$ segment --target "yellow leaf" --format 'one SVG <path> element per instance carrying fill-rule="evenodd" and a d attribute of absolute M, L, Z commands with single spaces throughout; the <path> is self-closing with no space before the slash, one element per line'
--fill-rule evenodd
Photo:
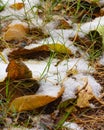
<path fill-rule="evenodd" d="M 12 8 L 16 10 L 20 10 L 21 9 L 24 7 L 24 3 L 22 3 L 18 2 L 20 3 L 15 3 L 10 6 Z"/>
<path fill-rule="evenodd" d="M 89 107 L 89 100 L 90 100 L 94 97 L 91 86 L 87 84 L 86 83 L 86 87 L 79 92 L 77 102 L 77 106 L 81 108 Z"/>
<path fill-rule="evenodd" d="M 51 51 L 53 51 L 57 53 L 69 54 L 73 54 L 70 52 L 72 51 L 67 48 L 67 46 L 66 48 L 64 44 L 54 43 L 56 44 L 47 44 L 47 45 Z"/>
<path fill-rule="evenodd" d="M 64 87 L 62 87 L 58 93 L 56 97 L 54 97 L 46 95 L 33 95 L 23 96 L 15 99 L 11 102 L 10 106 L 10 110 L 13 111 L 17 111 L 18 112 L 26 110 L 32 110 L 43 106 L 46 105 L 51 102 L 55 100 L 62 95 L 64 91 Z"/>

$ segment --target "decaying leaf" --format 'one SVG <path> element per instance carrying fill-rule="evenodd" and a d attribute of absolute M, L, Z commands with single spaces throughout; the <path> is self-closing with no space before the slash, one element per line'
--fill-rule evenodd
<path fill-rule="evenodd" d="M 61 20 L 60 18 L 59 23 L 56 29 L 69 29 L 73 27 L 66 21 L 67 20 L 62 19 Z"/>
<path fill-rule="evenodd" d="M 77 106 L 81 108 L 89 107 L 89 100 L 90 100 L 94 97 L 91 86 L 89 84 L 85 84 L 87 85 L 83 88 L 85 89 L 83 89 L 78 93 Z"/>
<path fill-rule="evenodd" d="M 11 60 L 7 68 L 7 73 L 8 71 L 7 77 L 8 79 L 15 80 L 22 79 L 31 78 L 32 77 L 32 73 L 29 69 L 23 62 L 14 60 Z"/>
<path fill-rule="evenodd" d="M 9 6 L 12 8 L 16 10 L 19 10 L 23 8 L 24 7 L 24 3 L 18 2 L 20 3 L 15 3 Z"/>
<path fill-rule="evenodd" d="M 31 49 L 20 48 L 16 50 L 15 50 L 9 54 L 9 57 L 15 59 L 23 58 L 24 59 L 34 59 L 32 58 L 38 59 L 42 59 L 50 56 L 50 52 L 55 52 L 57 56 L 58 55 L 63 54 L 64 55 L 68 55 L 68 56 L 72 55 L 71 51 L 66 47 L 65 46 L 65 45 L 57 43 L 53 44 L 48 44 L 42 45 L 38 47 Z"/>
<path fill-rule="evenodd" d="M 28 34 L 29 38 L 30 36 L 32 40 L 38 40 L 49 37 L 49 34 L 45 32 L 47 31 L 44 31 L 42 28 L 36 27 L 32 28 L 30 28 Z"/>
<path fill-rule="evenodd" d="M 26 110 L 32 110 L 43 106 L 46 105 L 51 102 L 55 100 L 60 97 L 63 93 L 64 91 L 64 87 L 62 87 L 58 93 L 56 97 L 54 97 L 46 95 L 31 95 L 19 97 L 15 99 L 11 102 L 9 110 L 10 109 L 12 111 L 18 111 L 18 112 Z"/>
<path fill-rule="evenodd" d="M 7 30 L 4 34 L 4 40 L 8 41 L 15 40 L 21 40 L 25 38 L 27 31 L 28 33 L 28 28 L 21 23 L 22 24 L 11 24 L 9 25 Z"/>

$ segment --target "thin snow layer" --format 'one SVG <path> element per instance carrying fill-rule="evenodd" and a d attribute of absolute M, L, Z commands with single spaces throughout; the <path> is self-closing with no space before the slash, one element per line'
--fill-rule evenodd
<path fill-rule="evenodd" d="M 82 74 L 78 74 L 70 78 L 67 78 L 63 83 L 64 88 L 65 86 L 65 91 L 63 95 L 63 101 L 67 100 L 65 99 L 75 98 L 75 93 L 77 92 L 78 88 L 79 87 L 83 88 L 85 84 L 85 83 L 84 79 L 88 80 L 88 84 L 91 86 L 93 94 L 96 96 L 99 96 L 100 94 L 101 89 L 102 89 L 99 83 L 97 83 L 95 79 L 90 75 L 85 75 L 81 73 Z"/>
<path fill-rule="evenodd" d="M 32 60 L 24 61 L 24 62 L 32 72 L 33 76 L 33 78 L 37 78 L 42 76 L 42 77 L 46 75 L 50 72 L 50 73 L 53 72 L 53 73 L 56 72 L 56 67 L 52 64 L 53 62 L 49 65 L 48 66 L 49 60 L 48 58 L 46 61 L 38 61 Z"/>
<path fill-rule="evenodd" d="M 83 130 L 83 128 L 81 128 L 75 123 L 69 122 L 65 122 L 63 125 L 64 127 L 69 129 L 70 130 Z"/>
<path fill-rule="evenodd" d="M 60 88 L 61 84 L 62 85 L 65 87 L 65 91 L 63 95 L 63 100 L 66 100 L 70 98 L 75 98 L 75 91 L 76 93 L 78 86 L 83 87 L 85 83 L 84 82 L 82 79 L 88 79 L 89 86 L 90 85 L 91 85 L 93 92 L 96 96 L 98 96 L 100 95 L 101 87 L 92 76 L 89 75 L 90 72 L 94 69 L 89 66 L 88 65 L 87 61 L 86 61 L 83 59 L 76 58 L 74 59 L 70 58 L 69 60 L 65 60 L 58 64 L 60 65 L 56 66 L 57 62 L 57 59 L 53 59 L 51 62 L 50 66 L 48 65 L 49 59 L 48 59 L 45 61 L 38 61 L 32 60 L 24 61 L 24 62 L 32 72 L 33 76 L 33 78 L 37 78 L 44 77 L 45 80 L 43 80 L 40 82 L 41 86 L 38 92 L 38 93 L 52 96 L 53 95 L 55 96 Z M 71 77 L 67 77 L 66 73 L 72 69 L 75 69 L 77 72 L 78 73 Z M 58 84 L 59 84 L 59 86 L 55 85 Z"/>
<path fill-rule="evenodd" d="M 72 29 L 68 30 L 70 29 L 64 29 L 66 30 L 62 29 L 55 29 L 50 32 L 51 37 L 56 39 L 61 42 L 63 41 L 67 41 L 65 40 L 70 38 L 68 37 L 74 37 L 77 31 Z"/>
<path fill-rule="evenodd" d="M 40 4 L 40 0 L 3 0 L 3 3 L 6 4 L 7 2 L 7 7 L 9 5 L 10 7 L 10 5 L 15 3 L 22 2 L 23 4 L 23 1 L 26 3 L 30 4 L 31 6 L 35 5 L 34 6 L 38 4 Z"/>
<path fill-rule="evenodd" d="M 57 97 L 58 93 L 59 92 L 61 87 L 58 85 L 56 85 L 48 81 L 43 80 L 40 82 L 40 86 L 41 86 L 37 92 L 36 94 L 40 95 L 38 94 L 43 95 L 41 94 L 46 95 L 54 97 Z"/>
<path fill-rule="evenodd" d="M 63 86 L 65 87 L 65 91 L 63 95 L 63 99 L 62 97 L 63 101 L 64 101 L 68 99 L 75 98 L 76 97 L 75 94 L 76 93 L 79 86 L 84 86 L 84 84 L 82 80 L 77 80 L 73 78 L 69 78 L 63 82 Z"/>
<path fill-rule="evenodd" d="M 90 31 L 92 30 L 96 30 L 99 26 L 104 26 L 104 16 L 96 18 L 93 20 L 93 21 L 82 24 L 80 28 L 80 34 L 79 32 L 80 36 L 84 36 L 86 34 Z"/>
<path fill-rule="evenodd" d="M 8 64 L 4 63 L 0 58 L 0 82 L 4 81 L 5 77 L 6 79 L 7 74 L 6 69 Z"/>
<path fill-rule="evenodd" d="M 104 65 L 104 52 L 103 54 L 99 62 L 100 62 L 100 64 Z"/>
<path fill-rule="evenodd" d="M 15 3 L 22 2 L 23 4 L 23 0 L 4 0 L 3 3 L 7 5 L 6 6 L 5 11 L 4 9 L 1 13 L 0 11 L 0 16 L 3 17 L 7 18 L 6 17 L 9 19 L 9 17 L 13 19 L 18 19 L 25 20 L 23 19 L 27 17 L 27 19 L 31 20 L 29 21 L 28 22 L 32 21 L 31 22 L 32 25 L 33 23 L 37 26 L 42 24 L 42 20 L 37 16 L 35 15 L 37 14 L 35 14 L 37 10 L 36 6 L 40 4 L 40 0 L 31 0 L 27 1 L 29 0 L 24 0 L 25 7 L 23 7 L 23 8 L 19 10 L 15 10 L 11 8 L 10 9 L 10 5 L 14 4 Z"/>
<path fill-rule="evenodd" d="M 99 3 L 102 7 L 104 4 L 104 0 L 99 0 Z"/>
<path fill-rule="evenodd" d="M 71 58 L 67 60 L 65 60 L 58 64 L 60 65 L 56 66 L 57 62 L 58 62 L 57 59 L 52 59 L 51 64 L 50 62 L 50 58 L 49 58 L 43 61 L 38 61 L 32 60 L 24 61 L 24 62 L 32 72 L 33 76 L 33 78 L 46 76 L 49 81 L 50 79 L 52 83 L 53 82 L 56 80 L 59 81 L 59 76 L 61 81 L 62 80 L 63 80 L 66 75 L 67 71 L 71 70 L 69 69 L 74 69 L 78 71 L 78 73 L 89 73 L 93 71 L 93 67 L 92 69 L 88 64 L 88 62 L 83 59 L 75 58 L 76 59 Z"/>
<path fill-rule="evenodd" d="M 23 25 L 25 28 L 28 28 L 28 24 L 26 22 L 22 22 L 19 20 L 13 20 L 11 24 L 9 24 L 9 27 L 11 27 L 17 24 Z"/>

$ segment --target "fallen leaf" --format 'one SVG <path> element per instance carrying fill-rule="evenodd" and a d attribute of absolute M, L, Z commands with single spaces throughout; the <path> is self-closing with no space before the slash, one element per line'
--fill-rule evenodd
<path fill-rule="evenodd" d="M 48 49 L 57 53 L 61 53 L 70 55 L 71 53 L 71 52 L 67 47 L 66 48 L 64 44 L 54 43 L 56 44 L 48 44 L 46 45 L 50 48 Z"/>
<path fill-rule="evenodd" d="M 21 9 L 25 6 L 24 3 L 18 2 L 20 3 L 15 3 L 9 6 L 12 8 L 16 10 L 20 10 Z"/>
<path fill-rule="evenodd" d="M 89 84 L 85 84 L 87 85 L 83 88 L 85 89 L 83 89 L 78 93 L 77 106 L 81 108 L 89 107 L 90 104 L 89 103 L 90 100 L 94 97 L 91 86 Z"/>
<path fill-rule="evenodd" d="M 23 62 L 14 60 L 11 60 L 7 68 L 7 73 L 8 71 L 7 77 L 8 79 L 15 80 L 22 79 L 31 78 L 32 77 L 32 73 L 29 69 Z"/>
<path fill-rule="evenodd" d="M 30 28 L 28 34 L 29 38 L 30 36 L 32 40 L 38 40 L 49 37 L 49 34 L 45 32 L 47 31 L 43 31 L 43 29 L 38 27 L 33 27 L 35 28 Z"/>
<path fill-rule="evenodd" d="M 63 19 L 60 19 L 59 22 L 58 27 L 57 25 L 56 29 L 69 29 L 73 27 L 65 20 Z"/>
<path fill-rule="evenodd" d="M 25 38 L 27 31 L 28 33 L 28 28 L 22 24 L 12 24 L 14 25 L 10 24 L 8 27 L 7 31 L 4 33 L 4 40 L 8 41 L 15 40 L 21 40 Z"/>
<path fill-rule="evenodd" d="M 56 54 L 59 55 L 61 54 L 69 56 L 72 55 L 71 50 L 66 47 L 65 46 L 65 45 L 57 43 L 53 44 L 50 44 L 42 45 L 38 47 L 31 49 L 20 48 L 11 52 L 9 55 L 10 58 L 17 59 L 21 58 L 26 59 L 34 59 L 32 58 L 39 59 L 43 59 L 50 56 L 50 52 L 58 53 Z"/>
<path fill-rule="evenodd" d="M 68 77 L 78 74 L 78 70 L 73 68 L 67 71 L 67 75 Z"/>
<path fill-rule="evenodd" d="M 62 95 L 64 91 L 64 87 L 62 87 L 58 93 L 56 97 L 54 97 L 46 95 L 31 95 L 19 97 L 13 100 L 10 105 L 9 109 L 12 111 L 17 111 L 18 112 L 26 110 L 32 110 L 43 106 L 46 105 L 51 102 L 54 101 Z"/>

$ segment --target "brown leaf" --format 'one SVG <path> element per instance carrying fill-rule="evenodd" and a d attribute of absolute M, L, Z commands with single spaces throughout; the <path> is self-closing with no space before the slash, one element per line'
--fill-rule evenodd
<path fill-rule="evenodd" d="M 89 107 L 89 100 L 90 100 L 94 97 L 91 86 L 87 84 L 86 87 L 79 92 L 77 102 L 77 106 L 81 108 Z"/>
<path fill-rule="evenodd" d="M 42 45 L 40 46 L 29 50 L 29 49 L 22 48 L 16 49 L 18 50 L 15 50 L 9 54 L 9 57 L 15 59 L 23 58 L 24 59 L 34 59 L 32 58 L 39 59 L 43 59 L 50 56 L 50 52 L 54 52 L 58 54 L 56 55 L 61 55 L 59 54 L 70 56 L 68 55 L 72 55 L 71 50 L 66 47 L 64 46 L 66 45 L 56 43 L 54 44 L 50 44 Z"/>
<path fill-rule="evenodd" d="M 47 95 L 33 95 L 23 96 L 15 99 L 11 102 L 10 106 L 10 110 L 13 111 L 18 111 L 18 112 L 26 110 L 32 110 L 43 106 L 46 105 L 51 102 L 55 100 L 62 95 L 64 91 L 64 87 L 62 87 L 58 93 L 56 97 L 49 96 Z"/>
<path fill-rule="evenodd" d="M 32 73 L 29 69 L 23 62 L 14 60 L 11 60 L 7 68 L 7 73 L 8 71 L 7 78 L 14 80 L 23 79 L 27 78 L 31 78 L 32 77 Z"/>
<path fill-rule="evenodd" d="M 20 3 L 15 3 L 9 6 L 13 9 L 18 10 L 19 10 L 23 8 L 25 6 L 24 3 L 18 2 Z"/>
<path fill-rule="evenodd" d="M 69 29 L 73 27 L 66 21 L 67 20 L 62 19 L 60 19 L 59 22 L 59 24 L 56 29 Z"/>
<path fill-rule="evenodd" d="M 8 41 L 15 40 L 21 40 L 25 38 L 26 34 L 28 31 L 27 27 L 22 24 L 12 24 L 14 25 L 10 24 L 8 27 L 7 31 L 4 33 L 4 40 Z"/>

